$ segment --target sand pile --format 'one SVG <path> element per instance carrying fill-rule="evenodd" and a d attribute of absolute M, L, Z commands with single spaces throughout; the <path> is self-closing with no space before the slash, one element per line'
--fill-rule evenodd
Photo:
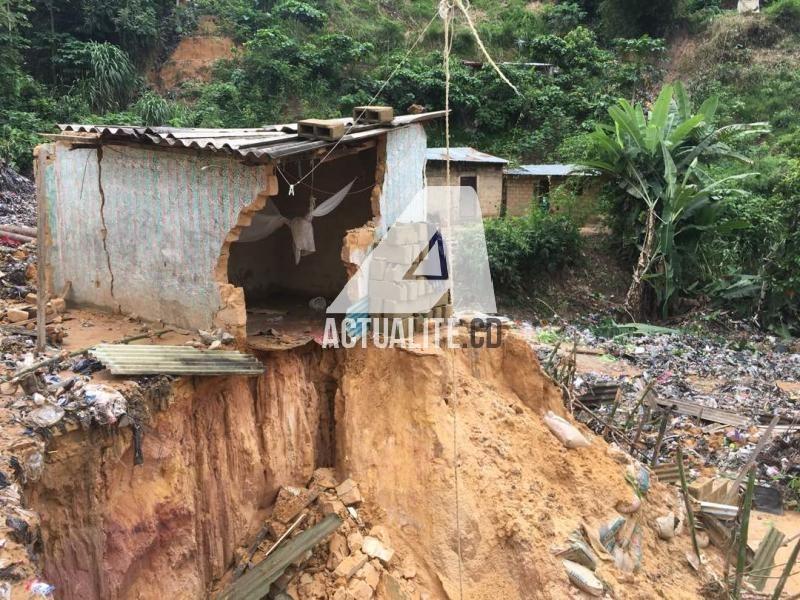
<path fill-rule="evenodd" d="M 637 503 L 633 485 L 626 480 L 627 457 L 581 426 L 582 433 L 592 442 L 589 448 L 566 449 L 544 424 L 543 416 L 548 409 L 564 415 L 559 393 L 540 370 L 532 351 L 525 341 L 510 333 L 499 348 L 425 351 L 352 349 L 340 356 L 340 385 L 335 401 L 337 472 L 359 481 L 363 495 L 373 504 L 372 514 L 387 526 L 392 537 L 414 551 L 413 561 L 434 585 L 427 589 L 435 598 L 563 598 L 581 594 L 569 583 L 561 557 L 556 555 L 580 526 L 599 535 L 601 528 L 624 516 L 637 531 L 642 560 L 632 573 L 617 568 L 609 557 L 600 556 L 597 574 L 614 598 L 700 598 L 700 580 L 684 558 L 692 543 L 686 531 L 668 542 L 658 539 L 652 524 L 657 517 L 682 513 L 675 488 L 653 482 L 636 512 L 622 515 Z"/>

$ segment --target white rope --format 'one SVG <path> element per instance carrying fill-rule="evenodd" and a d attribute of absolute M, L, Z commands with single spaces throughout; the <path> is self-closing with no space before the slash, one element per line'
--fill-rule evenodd
<path fill-rule="evenodd" d="M 482 41 L 473 22 L 466 6 L 464 5 L 462 0 L 454 0 L 455 4 L 465 16 L 467 23 L 481 51 L 489 63 L 504 82 L 514 90 L 517 95 L 522 95 L 517 88 L 505 75 L 489 54 Z"/>
<path fill-rule="evenodd" d="M 405 63 L 413 51 L 424 37 L 430 27 L 438 16 L 438 11 L 426 25 L 410 48 L 386 79 L 372 98 L 368 101 L 367 106 L 371 105 L 378 98 L 385 88 Z M 293 196 L 295 187 L 306 179 L 323 163 L 327 160 L 353 128 L 366 112 L 366 108 L 352 122 L 343 134 L 317 164 L 307 173 L 294 183 L 289 182 L 284 175 L 284 179 L 289 187 L 289 195 Z"/>
<path fill-rule="evenodd" d="M 458 575 L 459 599 L 463 600 L 463 557 L 460 518 L 459 467 L 458 436 L 458 391 L 455 349 L 450 349 L 451 355 L 451 363 L 450 384 L 451 382 L 453 453 L 453 470 L 455 501 L 455 519 L 458 565 Z M 453 37 L 452 29 L 453 9 L 453 3 L 447 0 L 440 0 L 439 9 L 439 14 L 444 24 L 444 32 L 443 55 L 445 78 L 445 143 L 446 183 L 449 197 L 452 192 L 451 186 L 450 153 L 450 59 Z M 448 226 L 452 228 L 451 201 L 448 201 Z M 451 271 L 452 279 L 452 264 L 448 257 L 448 261 Z"/>

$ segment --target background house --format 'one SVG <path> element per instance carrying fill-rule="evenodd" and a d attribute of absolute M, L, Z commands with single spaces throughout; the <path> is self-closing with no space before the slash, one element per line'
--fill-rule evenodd
<path fill-rule="evenodd" d="M 527 214 L 533 202 L 549 196 L 552 190 L 565 182 L 568 177 L 583 177 L 587 174 L 577 166 L 569 164 L 529 164 L 504 171 L 504 184 L 503 195 L 504 215 L 511 216 L 521 216 Z"/>
<path fill-rule="evenodd" d="M 451 185 L 455 186 L 472 187 L 477 193 L 483 218 L 501 216 L 503 194 L 503 167 L 508 164 L 507 160 L 481 152 L 470 147 L 451 147 L 449 151 L 450 157 L 450 165 Z M 446 148 L 428 148 L 427 153 L 426 173 L 428 186 L 446 186 Z"/>

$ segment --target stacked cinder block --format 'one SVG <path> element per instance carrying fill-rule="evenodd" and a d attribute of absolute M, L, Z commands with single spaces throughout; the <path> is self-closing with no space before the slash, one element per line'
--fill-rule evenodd
<path fill-rule="evenodd" d="M 428 291 L 429 286 L 425 279 L 404 279 L 407 273 L 413 274 L 428 254 L 420 250 L 426 248 L 430 238 L 427 223 L 413 223 L 411 224 L 395 224 L 389 234 L 389 243 L 382 246 L 379 258 L 373 257 L 369 273 L 369 311 L 372 319 L 380 319 L 379 328 L 385 318 L 389 319 L 389 331 L 391 331 L 392 319 L 399 319 L 403 321 L 402 329 L 405 335 L 410 335 L 412 327 L 419 331 L 425 318 L 446 318 L 452 314 L 451 300 L 449 290 L 443 294 L 433 293 L 428 300 L 433 303 L 433 308 L 425 313 L 413 313 L 408 310 L 407 301 L 425 300 L 424 296 Z M 435 257 L 438 250 L 434 247 L 431 251 Z"/>

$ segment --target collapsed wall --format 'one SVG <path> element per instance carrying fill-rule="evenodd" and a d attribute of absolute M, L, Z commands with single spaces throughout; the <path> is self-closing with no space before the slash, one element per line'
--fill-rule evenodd
<path fill-rule="evenodd" d="M 595 437 L 592 447 L 567 451 L 546 428 L 541 417 L 548 410 L 563 412 L 560 395 L 542 372 L 527 342 L 511 334 L 495 349 L 427 350 L 363 348 L 324 351 L 315 346 L 261 355 L 268 369 L 259 380 L 229 378 L 187 379 L 176 382 L 171 407 L 155 415 L 144 431 L 144 465 L 134 467 L 132 442 L 128 434 L 73 433 L 53 440 L 43 479 L 26 490 L 31 506 L 41 514 L 46 578 L 57 586 L 59 599 L 205 598 L 266 520 L 281 485 L 307 485 L 315 467 L 334 466 L 338 477 L 358 480 L 364 499 L 358 514 L 369 524 L 381 523 L 419 568 L 418 582 L 428 598 L 563 598 L 574 592 L 554 551 L 582 523 L 595 530 L 618 514 L 614 507 L 631 501 L 633 492 L 624 477 L 624 466 L 606 453 L 606 444 Z M 636 517 L 643 526 L 643 563 L 637 574 L 623 574 L 604 561 L 598 570 L 616 598 L 700 596 L 686 581 L 696 581 L 683 557 L 690 544 L 685 535 L 668 543 L 657 541 L 648 523 L 669 511 L 678 512 L 676 495 L 656 483 Z"/>

